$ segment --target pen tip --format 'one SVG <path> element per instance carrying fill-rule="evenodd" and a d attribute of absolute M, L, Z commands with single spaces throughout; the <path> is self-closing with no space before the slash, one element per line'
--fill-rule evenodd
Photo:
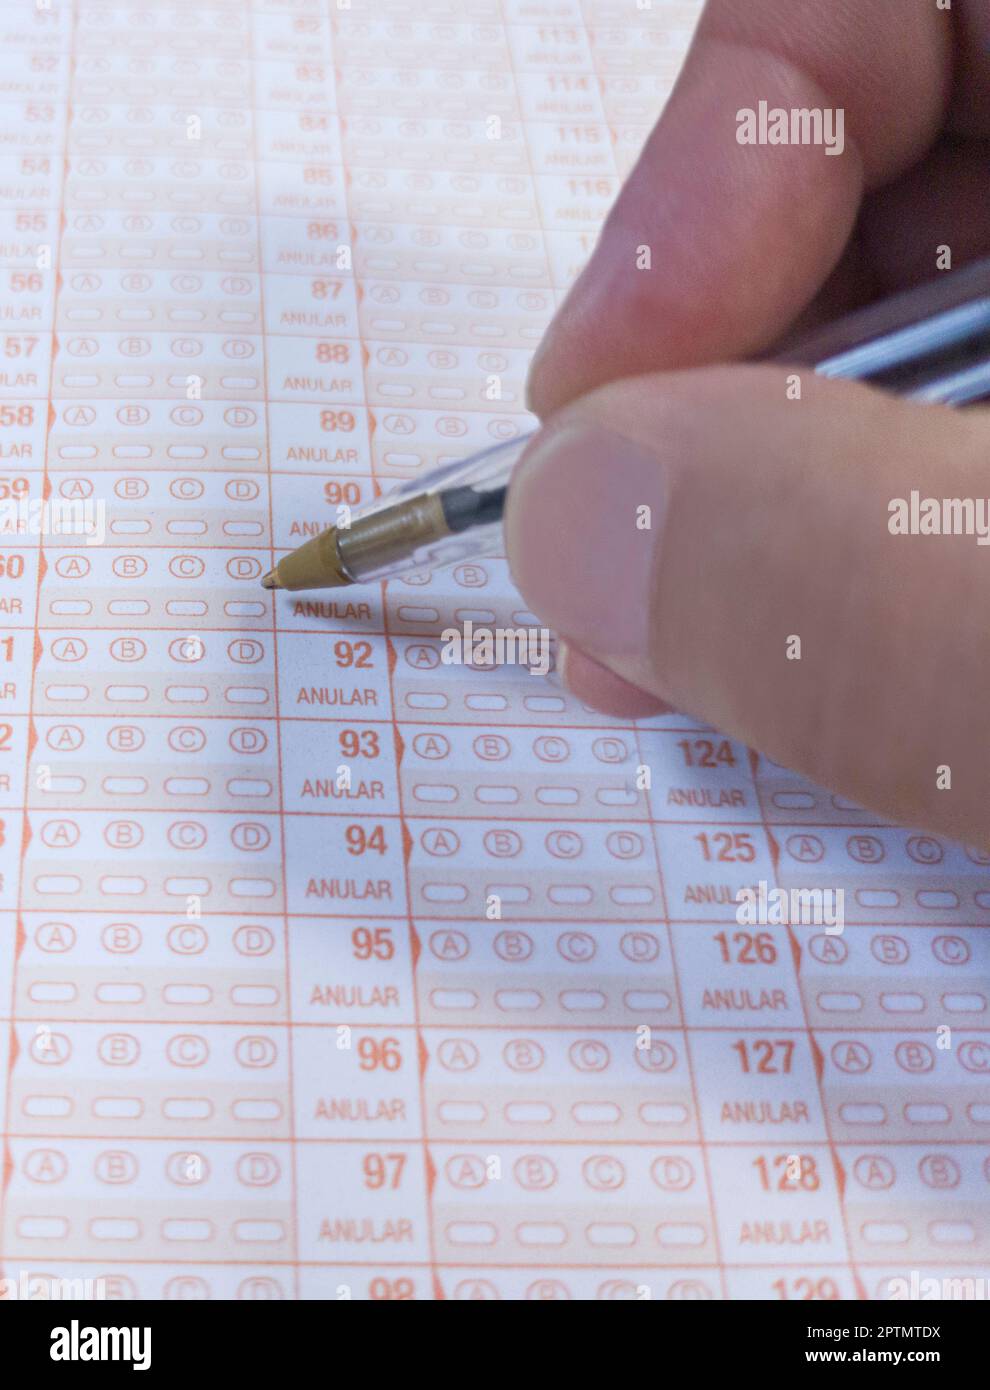
<path fill-rule="evenodd" d="M 268 572 L 261 580 L 262 587 L 266 589 L 281 589 L 277 567 Z"/>

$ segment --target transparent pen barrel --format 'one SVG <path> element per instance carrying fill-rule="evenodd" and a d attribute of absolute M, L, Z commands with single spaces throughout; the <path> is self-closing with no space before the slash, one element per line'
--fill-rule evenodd
<path fill-rule="evenodd" d="M 451 463 L 431 472 L 425 481 L 412 479 L 352 515 L 349 526 L 339 527 L 337 544 L 341 562 L 348 575 L 357 582 L 373 581 L 420 569 L 451 566 L 461 560 L 497 553 L 502 547 L 501 511 L 508 482 L 515 465 L 532 435 L 527 433 L 461 461 Z"/>

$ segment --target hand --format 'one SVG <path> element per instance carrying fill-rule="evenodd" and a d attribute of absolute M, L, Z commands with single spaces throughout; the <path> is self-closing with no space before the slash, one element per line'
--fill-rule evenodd
<path fill-rule="evenodd" d="M 990 498 L 990 412 L 920 405 L 801 370 L 801 399 L 787 387 L 795 368 L 721 364 L 769 350 L 797 322 L 802 328 L 938 274 L 940 248 L 951 248 L 953 269 L 990 252 L 990 12 L 984 0 L 954 0 L 950 12 L 921 0 L 710 0 L 678 85 L 605 224 L 598 247 L 561 308 L 532 366 L 528 397 L 546 423 L 513 479 L 506 521 L 510 566 L 528 603 L 567 643 L 563 677 L 579 699 L 627 719 L 669 707 L 693 714 L 883 815 L 990 845 L 990 549 L 974 536 L 892 535 L 887 527 L 893 498 Z M 769 107 L 843 109 L 845 151 L 830 156 L 822 145 L 740 145 L 737 115 L 765 100 Z"/>

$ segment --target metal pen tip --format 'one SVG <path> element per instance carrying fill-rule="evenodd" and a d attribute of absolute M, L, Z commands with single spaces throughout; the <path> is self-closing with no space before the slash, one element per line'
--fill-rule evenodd
<path fill-rule="evenodd" d="M 282 588 L 279 579 L 278 571 L 277 567 L 268 572 L 261 580 L 262 587 L 269 590 Z"/>

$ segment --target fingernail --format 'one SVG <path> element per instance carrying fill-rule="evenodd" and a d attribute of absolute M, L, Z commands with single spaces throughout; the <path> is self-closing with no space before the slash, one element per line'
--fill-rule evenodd
<path fill-rule="evenodd" d="M 565 688 L 584 705 L 613 717 L 627 719 L 639 719 L 672 713 L 671 707 L 648 692 L 635 687 L 579 649 L 560 643 L 557 651 L 565 653 L 563 661 L 558 654 L 558 669 Z"/>
<path fill-rule="evenodd" d="M 555 667 L 555 675 L 559 682 L 566 687 L 567 682 L 566 673 L 566 668 L 570 650 L 569 645 L 563 639 L 558 640 Z"/>
<path fill-rule="evenodd" d="M 631 440 L 601 426 L 569 423 L 543 429 L 520 461 L 510 487 L 506 521 L 507 548 L 513 575 L 530 608 L 563 637 L 599 659 L 632 655 L 645 651 L 649 632 L 649 598 L 667 506 L 667 481 L 661 460 Z"/>

